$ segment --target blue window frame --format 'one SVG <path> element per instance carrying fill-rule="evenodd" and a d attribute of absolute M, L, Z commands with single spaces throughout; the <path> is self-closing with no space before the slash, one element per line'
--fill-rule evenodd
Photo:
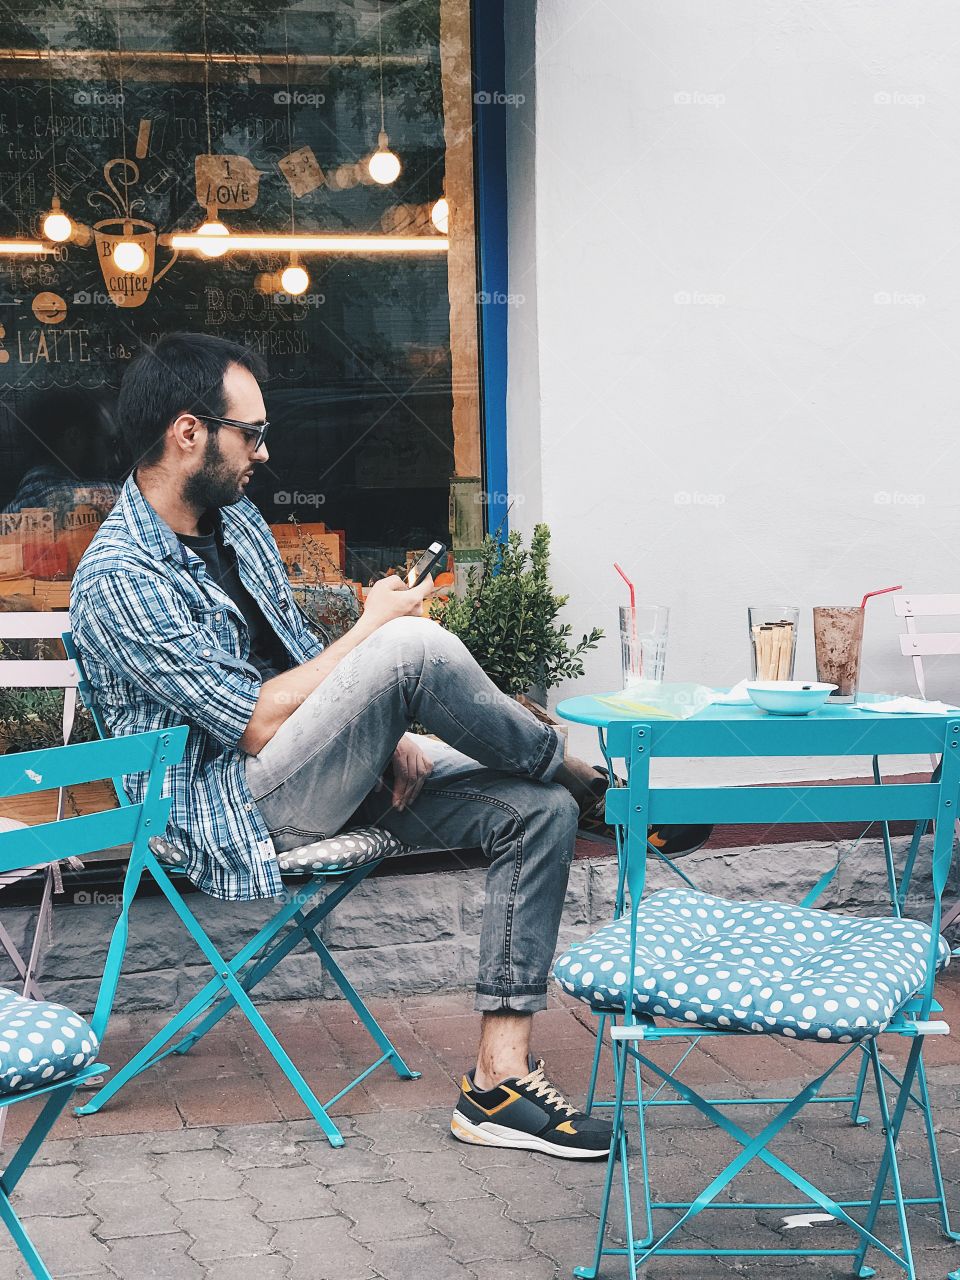
<path fill-rule="evenodd" d="M 483 488 L 488 495 L 498 495 L 486 508 L 492 533 L 499 529 L 504 538 L 510 524 L 502 505 L 508 493 L 506 420 L 508 288 L 504 0 L 475 0 L 473 7 L 473 60 L 475 132 L 475 198 L 478 258 L 478 290 L 485 300 L 479 307 L 481 393 L 484 425 Z"/>

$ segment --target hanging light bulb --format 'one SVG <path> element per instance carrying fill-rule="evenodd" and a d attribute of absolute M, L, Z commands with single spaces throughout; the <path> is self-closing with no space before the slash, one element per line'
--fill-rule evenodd
<path fill-rule="evenodd" d="M 310 282 L 308 274 L 295 258 L 283 271 L 280 280 L 283 292 L 291 296 L 300 296 L 306 291 Z"/>
<path fill-rule="evenodd" d="M 441 197 L 434 204 L 431 210 L 431 220 L 437 231 L 444 235 L 448 235 L 449 223 L 449 205 L 446 197 Z"/>
<path fill-rule="evenodd" d="M 115 247 L 112 256 L 117 268 L 125 272 L 135 272 L 142 267 L 146 258 L 145 250 L 133 240 L 120 240 Z"/>
<path fill-rule="evenodd" d="M 126 272 L 134 272 L 139 270 L 143 265 L 146 259 L 145 250 L 132 238 L 133 230 L 131 222 L 126 222 L 124 226 L 124 238 L 117 242 L 113 250 L 112 257 L 115 264 L 119 270 Z"/>
<path fill-rule="evenodd" d="M 229 247 L 228 240 L 229 232 L 224 224 L 216 220 L 207 220 L 194 233 L 199 236 L 210 237 L 211 243 L 200 245 L 200 251 L 203 256 L 209 258 L 217 258 L 226 253 Z"/>
<path fill-rule="evenodd" d="M 380 123 L 377 149 L 370 157 L 367 164 L 367 170 L 371 179 L 382 185 L 388 185 L 394 182 L 400 174 L 401 166 L 399 159 L 389 148 L 389 140 L 385 128 L 385 118 L 381 0 L 377 0 L 377 29 Z"/>
<path fill-rule="evenodd" d="M 388 185 L 394 182 L 400 174 L 401 168 L 401 163 L 397 155 L 389 149 L 389 141 L 387 133 L 381 129 L 378 139 L 378 148 L 371 156 L 368 162 L 368 172 L 373 180 L 382 185 Z"/>
<path fill-rule="evenodd" d="M 42 223 L 42 233 L 46 239 L 60 244 L 70 239 L 74 229 L 71 219 L 61 208 L 59 197 L 55 195 L 52 200 L 51 209 L 45 216 Z"/>

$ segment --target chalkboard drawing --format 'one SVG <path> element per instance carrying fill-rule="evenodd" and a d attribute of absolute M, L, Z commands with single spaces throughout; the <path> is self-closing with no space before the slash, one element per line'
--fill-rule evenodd
<path fill-rule="evenodd" d="M 151 128 L 151 121 L 148 119 L 141 119 L 139 123 L 135 153 L 137 160 L 143 160 L 148 156 Z"/>
<path fill-rule="evenodd" d="M 324 180 L 323 174 L 312 148 L 307 144 L 280 159 L 277 163 L 295 197 L 300 198 L 312 192 L 322 185 Z"/>
<path fill-rule="evenodd" d="M 32 301 L 32 310 L 35 317 L 41 324 L 60 324 L 67 316 L 67 304 L 64 298 L 58 294 L 53 292 L 44 291 L 37 294 Z"/>
<path fill-rule="evenodd" d="M 166 274 L 178 256 L 176 251 L 160 271 L 155 271 L 157 244 L 157 230 L 153 223 L 132 216 L 133 211 L 145 208 L 143 199 L 129 200 L 129 187 L 140 180 L 139 166 L 132 160 L 116 158 L 106 163 L 103 172 L 109 192 L 94 192 L 87 195 L 90 205 L 104 203 L 114 210 L 115 216 L 95 223 L 93 229 L 99 263 L 109 297 L 116 306 L 123 308 L 137 308 L 145 302 L 154 284 Z M 139 247 L 143 254 L 143 261 L 136 270 L 124 270 L 116 264 L 113 254 L 120 241 L 131 242 Z M 122 172 L 123 193 L 113 181 L 112 173 L 117 169 Z"/>
<path fill-rule="evenodd" d="M 67 147 L 65 158 L 58 167 L 57 188 L 62 199 L 68 199 L 78 187 L 89 186 L 96 173 L 96 167 L 87 155 L 74 146 Z"/>
<path fill-rule="evenodd" d="M 253 207 L 258 199 L 261 173 L 248 158 L 240 155 L 212 154 L 207 153 L 195 156 L 195 184 L 198 203 L 207 211 L 211 220 L 215 220 L 217 210 L 241 210 Z"/>

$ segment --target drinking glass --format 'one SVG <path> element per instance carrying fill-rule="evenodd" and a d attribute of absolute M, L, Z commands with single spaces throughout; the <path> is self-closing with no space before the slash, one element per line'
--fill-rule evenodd
<path fill-rule="evenodd" d="M 860 606 L 820 606 L 813 609 L 814 640 L 818 681 L 836 684 L 838 688 L 828 699 L 832 702 L 854 702 L 858 693 L 864 619 L 864 609 Z"/>
<path fill-rule="evenodd" d="M 669 608 L 661 605 L 626 605 L 619 608 L 623 682 L 623 688 L 631 688 L 643 682 L 662 681 L 664 673 L 669 616 Z"/>
<path fill-rule="evenodd" d="M 781 606 L 752 606 L 748 608 L 748 634 L 750 646 L 751 679 L 766 681 L 792 681 L 794 677 L 799 607 Z"/>

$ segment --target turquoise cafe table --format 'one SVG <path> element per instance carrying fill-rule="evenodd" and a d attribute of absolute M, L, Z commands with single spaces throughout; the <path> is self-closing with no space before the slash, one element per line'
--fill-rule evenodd
<path fill-rule="evenodd" d="M 851 721 L 874 722 L 878 720 L 943 727 L 944 713 L 888 713 L 864 711 L 859 704 L 891 701 L 893 694 L 860 694 L 856 702 L 827 704 L 804 716 L 771 715 L 752 704 L 713 703 L 686 719 L 663 719 L 633 710 L 620 710 L 601 700 L 614 694 L 582 695 L 560 701 L 555 711 L 565 720 L 596 727 L 603 756 L 608 768 L 611 785 L 615 783 L 614 764 L 607 750 L 606 731 L 613 721 L 641 723 L 651 719 L 665 728 L 660 741 L 670 740 L 669 755 L 695 758 L 699 755 L 737 756 L 735 746 L 738 724 L 768 722 L 771 755 L 790 755 L 783 745 L 796 741 L 796 756 L 804 755 L 805 725 L 826 720 L 845 725 Z M 919 832 L 912 843 L 898 886 L 887 823 L 882 827 L 890 896 L 897 914 L 902 913 L 919 846 Z M 697 888 L 691 878 L 652 844 L 647 849 L 692 889 Z M 734 788 L 725 798 L 726 811 L 716 813 L 718 823 L 737 824 L 736 797 Z M 616 905 L 618 914 L 623 908 L 624 878 L 625 870 L 620 829 L 616 830 L 620 869 Z M 823 892 L 838 872 L 840 863 L 813 888 L 803 905 L 811 905 Z M 872 758 L 874 784 L 882 784 L 879 760 Z M 718 753 L 716 744 L 726 738 L 727 746 Z M 836 754 L 850 754 L 845 748 Z M 812 813 L 809 821 L 818 821 Z"/>
<path fill-rule="evenodd" d="M 608 748 L 609 730 L 617 722 L 653 730 L 645 770 L 654 758 L 823 757 L 871 758 L 874 785 L 889 788 L 884 811 L 887 817 L 909 816 L 896 794 L 914 789 L 882 778 L 878 757 L 872 753 L 880 743 L 886 755 L 923 755 L 928 762 L 933 744 L 939 742 L 939 751 L 958 744 L 950 738 L 960 737 L 960 712 L 877 712 L 863 710 L 861 702 L 880 703 L 891 698 L 884 694 L 861 694 L 858 702 L 826 704 L 805 716 L 772 715 L 751 704 L 712 703 L 685 719 L 657 717 L 645 711 L 618 708 L 601 700 L 603 695 L 582 695 L 561 701 L 555 710 L 564 720 L 596 727 L 612 785 L 616 785 L 615 766 L 628 752 L 622 745 L 615 753 Z M 757 786 L 745 781 L 743 786 L 670 786 L 656 793 L 664 797 L 659 810 L 663 822 L 683 822 L 684 791 L 699 802 L 695 820 L 734 825 L 759 819 L 756 811 L 767 812 L 766 799 L 759 799 Z M 900 1089 L 903 1107 L 914 1102 L 922 1116 L 934 1185 L 934 1195 L 901 1199 L 899 1213 L 907 1203 L 938 1209 L 947 1239 L 960 1240 L 950 1224 L 922 1058 L 918 1061 L 913 1088 L 885 1067 L 881 1069 Z M 797 799 L 797 821 L 815 824 L 827 819 L 844 821 L 851 786 L 839 781 L 837 785 L 771 784 L 769 811 Z M 926 822 L 917 822 L 902 871 L 897 873 L 887 820 L 878 819 L 883 841 L 891 916 L 902 917 Z M 607 812 L 619 815 L 614 823 L 619 869 L 615 915 L 624 915 L 626 867 L 625 844 L 626 805 L 617 803 Z M 599 1024 L 586 1108 L 618 1105 L 613 1102 L 595 1102 L 594 1094 L 606 1023 L 614 1023 L 614 1039 L 624 1039 L 616 1025 L 622 1015 L 597 1011 Z M 851 1104 L 851 1118 L 858 1124 L 867 1123 L 861 1109 L 868 1063 L 864 1054 L 853 1094 L 817 1097 L 824 1103 Z M 823 895 L 850 851 L 838 855 L 836 865 L 823 874 L 798 906 L 809 909 Z M 648 842 L 647 861 L 658 859 L 693 890 L 699 889 L 683 869 Z M 918 1016 L 926 1018 L 943 1010 L 930 994 Z M 670 1099 L 662 1100 L 656 1095 L 642 1106 L 681 1105 Z M 861 742 L 850 726 L 864 725 L 863 752 L 856 751 Z M 752 818 L 745 818 L 746 806 L 738 791 L 752 798 Z M 748 1105 L 739 1099 L 717 1100 L 717 1105 Z M 868 726 L 886 725 L 887 733 L 871 734 Z M 596 1268 L 578 1268 L 576 1275 L 596 1275 Z M 754 1105 L 786 1102 L 790 1099 L 766 1099 Z M 690 1206 L 663 1204 L 659 1207 L 679 1210 Z M 643 825 L 630 839 L 643 839 Z M 708 803 L 716 806 L 707 815 L 707 795 L 713 791 Z M 628 735 L 617 733 L 617 739 L 625 744 Z M 689 1029 L 678 1028 L 676 1035 L 689 1034 Z M 959 1271 L 950 1273 L 952 1280 L 960 1280 Z M 859 1274 L 873 1274 L 865 1266 Z M 606 1251 L 623 1254 L 623 1248 Z M 750 750 L 743 745 L 749 736 Z"/>

